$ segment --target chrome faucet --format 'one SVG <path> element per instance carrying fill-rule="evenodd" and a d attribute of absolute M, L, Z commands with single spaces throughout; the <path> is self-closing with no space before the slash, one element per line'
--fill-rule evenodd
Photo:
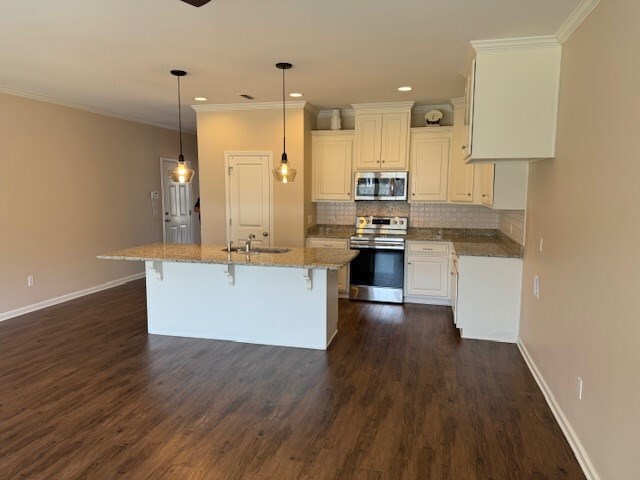
<path fill-rule="evenodd" d="M 245 251 L 247 254 L 251 253 L 251 241 L 257 237 L 253 234 L 250 234 L 247 239 L 245 245 Z"/>

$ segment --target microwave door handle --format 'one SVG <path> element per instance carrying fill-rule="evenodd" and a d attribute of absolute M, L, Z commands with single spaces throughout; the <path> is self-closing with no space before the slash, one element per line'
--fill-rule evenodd
<path fill-rule="evenodd" d="M 395 178 L 392 178 L 390 181 L 390 196 L 393 197 L 395 196 Z"/>

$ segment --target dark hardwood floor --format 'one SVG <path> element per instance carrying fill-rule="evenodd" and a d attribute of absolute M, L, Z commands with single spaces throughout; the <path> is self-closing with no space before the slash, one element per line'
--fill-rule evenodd
<path fill-rule="evenodd" d="M 214 341 L 151 336 L 146 333 L 145 286 L 139 281 L 0 323 L 0 479 L 46 479 L 225 479 L 435 479 L 584 479 L 580 468 L 515 345 L 460 340 L 451 323 L 449 308 L 414 305 L 395 306 L 341 301 L 339 332 L 328 352 Z"/>

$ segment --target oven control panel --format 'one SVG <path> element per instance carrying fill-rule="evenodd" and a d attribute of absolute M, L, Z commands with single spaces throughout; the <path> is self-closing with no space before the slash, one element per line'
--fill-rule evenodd
<path fill-rule="evenodd" d="M 356 229 L 359 231 L 367 231 L 372 233 L 384 231 L 391 231 L 395 234 L 403 234 L 408 228 L 408 217 L 382 217 L 370 216 L 366 217 L 362 216 L 356 218 Z"/>

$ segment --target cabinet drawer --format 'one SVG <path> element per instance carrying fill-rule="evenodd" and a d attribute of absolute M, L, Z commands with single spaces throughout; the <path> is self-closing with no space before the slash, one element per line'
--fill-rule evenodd
<path fill-rule="evenodd" d="M 341 249 L 348 249 L 348 240 L 338 239 L 329 239 L 313 238 L 308 240 L 308 246 L 311 248 L 318 248 Z"/>
<path fill-rule="evenodd" d="M 437 254 L 449 254 L 449 245 L 445 243 L 420 243 L 408 242 L 408 252 L 411 253 Z"/>

